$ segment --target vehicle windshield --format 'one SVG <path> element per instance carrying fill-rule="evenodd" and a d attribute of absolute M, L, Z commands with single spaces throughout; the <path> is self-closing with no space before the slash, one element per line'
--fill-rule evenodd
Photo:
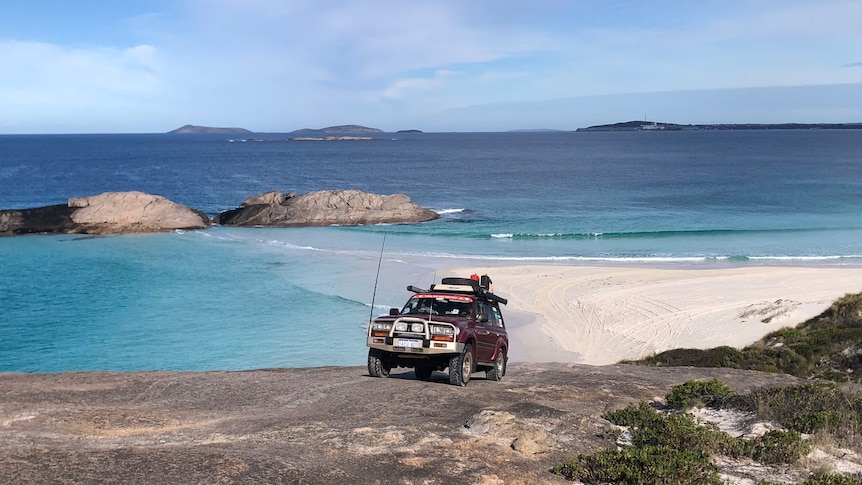
<path fill-rule="evenodd" d="M 467 300 L 457 299 L 459 300 L 442 297 L 415 297 L 408 301 L 402 310 L 400 314 L 425 314 L 468 317 L 472 314 L 472 302 Z"/>

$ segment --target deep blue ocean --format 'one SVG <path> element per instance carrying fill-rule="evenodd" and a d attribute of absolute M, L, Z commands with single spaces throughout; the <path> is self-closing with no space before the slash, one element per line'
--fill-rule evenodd
<path fill-rule="evenodd" d="M 378 134 L 376 141 L 284 142 L 286 135 L 258 134 L 262 142 L 229 141 L 226 135 L 0 135 L 0 210 L 66 203 L 68 198 L 110 191 L 142 190 L 212 214 L 238 206 L 247 196 L 271 190 L 303 192 L 328 189 L 359 189 L 382 194 L 402 193 L 442 214 L 439 220 L 423 224 L 314 228 L 229 228 L 109 237 L 47 236 L 0 238 L 0 371 L 51 372 L 70 370 L 196 370 L 365 364 L 364 327 L 370 315 L 404 303 L 407 284 L 427 285 L 445 275 L 448 267 L 526 262 L 583 265 L 640 265 L 702 268 L 769 264 L 862 266 L 862 130 L 564 133 Z"/>

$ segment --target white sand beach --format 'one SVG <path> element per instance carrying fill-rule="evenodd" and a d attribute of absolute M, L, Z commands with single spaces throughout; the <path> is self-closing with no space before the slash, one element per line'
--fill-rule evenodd
<path fill-rule="evenodd" d="M 451 275 L 487 274 L 492 277 L 496 293 L 510 300 L 504 311 L 510 334 L 510 359 L 514 361 L 543 362 L 573 362 L 597 365 L 614 363 L 624 359 L 635 359 L 673 348 L 708 348 L 725 345 L 741 348 L 780 328 L 794 326 L 822 312 L 844 294 L 862 292 L 862 268 L 766 267 L 740 267 L 717 269 L 661 269 L 611 266 L 593 267 L 550 265 L 517 265 L 509 266 L 452 268 Z"/>

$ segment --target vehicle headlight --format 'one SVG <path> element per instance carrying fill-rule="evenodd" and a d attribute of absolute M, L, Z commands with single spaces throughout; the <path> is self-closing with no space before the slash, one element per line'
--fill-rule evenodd
<path fill-rule="evenodd" d="M 410 330 L 411 332 L 420 333 L 424 332 L 424 324 L 420 323 L 414 323 L 410 325 Z"/>
<path fill-rule="evenodd" d="M 391 329 L 392 325 L 391 323 L 385 322 L 387 323 L 379 322 L 373 322 L 372 325 L 372 330 L 383 331 L 387 331 L 387 332 Z"/>
<path fill-rule="evenodd" d="M 432 325 L 430 328 L 430 333 L 433 335 L 440 335 L 455 336 L 455 328 L 450 326 Z"/>
<path fill-rule="evenodd" d="M 397 322 L 395 325 L 395 330 L 397 331 L 401 331 L 403 332 L 408 330 L 408 324 L 405 322 Z"/>

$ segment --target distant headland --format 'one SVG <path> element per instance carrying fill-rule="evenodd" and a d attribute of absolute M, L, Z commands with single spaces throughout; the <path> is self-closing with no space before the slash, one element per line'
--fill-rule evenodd
<path fill-rule="evenodd" d="M 788 123 L 766 124 L 745 123 L 739 124 L 692 124 L 684 125 L 672 123 L 645 121 L 632 121 L 579 128 L 575 131 L 582 132 L 607 131 L 672 131 L 695 130 L 787 130 L 796 129 L 805 130 L 828 129 L 862 129 L 862 123 Z"/>

